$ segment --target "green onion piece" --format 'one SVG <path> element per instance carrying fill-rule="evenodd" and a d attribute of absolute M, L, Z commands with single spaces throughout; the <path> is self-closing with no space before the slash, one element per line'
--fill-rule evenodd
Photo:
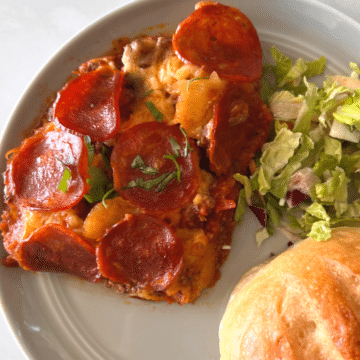
<path fill-rule="evenodd" d="M 207 80 L 210 78 L 208 77 L 197 77 L 199 78 L 194 78 L 189 81 L 187 85 L 187 92 L 189 92 L 189 88 L 191 83 L 195 81 L 202 80 Z"/>
<path fill-rule="evenodd" d="M 86 135 L 83 139 L 85 143 L 88 153 L 88 157 L 89 161 L 88 162 L 90 166 L 92 162 L 94 157 L 95 152 L 95 148 L 94 145 L 92 145 L 90 136 Z"/>
<path fill-rule="evenodd" d="M 146 105 L 148 109 L 156 120 L 160 123 L 161 123 L 163 118 L 163 114 L 157 109 L 153 102 L 149 101 L 144 103 Z"/>

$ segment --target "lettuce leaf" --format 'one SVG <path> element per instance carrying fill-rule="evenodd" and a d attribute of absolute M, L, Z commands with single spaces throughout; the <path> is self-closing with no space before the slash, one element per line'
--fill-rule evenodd
<path fill-rule="evenodd" d="M 325 221 L 316 221 L 318 222 L 314 222 L 311 228 L 311 231 L 306 235 L 309 237 L 315 240 L 320 241 L 324 241 L 328 240 L 331 236 L 331 228 L 329 223 Z"/>
<path fill-rule="evenodd" d="M 333 114 L 335 120 L 339 122 L 350 126 L 354 126 L 358 130 L 360 130 L 360 95 L 355 97 L 348 97 L 343 105 L 337 108 L 337 109 Z"/>
<path fill-rule="evenodd" d="M 349 180 L 346 175 L 343 169 L 337 166 L 336 169 L 331 171 L 331 175 L 325 182 L 315 185 L 315 190 L 317 198 L 322 204 L 329 205 L 333 205 L 335 209 L 337 218 L 339 217 L 347 210 L 348 206 L 348 184 Z"/>
<path fill-rule="evenodd" d="M 272 142 L 268 143 L 260 159 L 260 163 L 261 165 L 258 171 L 259 193 L 265 195 L 270 190 L 272 186 L 271 182 L 277 172 L 285 167 L 288 163 L 289 159 L 293 156 L 295 151 L 300 144 L 300 140 L 303 134 L 295 133 L 288 129 L 282 128 Z"/>
<path fill-rule="evenodd" d="M 304 79 L 307 90 L 304 97 L 304 102 L 299 114 L 295 122 L 293 130 L 295 132 L 300 132 L 304 134 L 309 134 L 311 127 L 311 122 L 317 115 L 319 111 L 318 108 L 318 104 L 322 96 L 318 93 L 318 89 L 316 85 L 308 82 Z"/>
<path fill-rule="evenodd" d="M 280 199 L 284 198 L 286 195 L 291 176 L 301 167 L 302 161 L 306 159 L 310 154 L 310 150 L 314 148 L 314 144 L 312 140 L 308 136 L 304 135 L 301 139 L 301 143 L 295 154 L 289 159 L 288 163 L 281 172 L 272 179 L 271 184 L 271 193 Z"/>
<path fill-rule="evenodd" d="M 284 90 L 274 93 L 273 96 L 269 100 L 269 107 L 274 116 L 275 119 L 286 121 L 289 120 L 296 119 L 302 106 L 303 98 L 302 96 L 295 96 L 288 91 Z"/>
<path fill-rule="evenodd" d="M 360 67 L 354 63 L 350 64 L 351 77 L 338 75 L 327 78 L 320 87 L 308 80 L 312 77 L 323 73 L 327 61 L 323 57 L 311 62 L 301 59 L 293 61 L 274 46 L 271 50 L 276 65 L 265 65 L 267 74 L 272 73 L 274 78 L 267 90 L 274 92 L 269 99 L 269 106 L 276 118 L 269 142 L 263 145 L 262 152 L 254 159 L 258 168 L 254 175 L 249 178 L 240 174 L 238 179 L 244 186 L 240 193 L 239 202 L 242 206 L 239 211 L 242 215 L 247 205 L 253 200 L 256 194 L 261 201 L 261 208 L 266 210 L 267 220 L 264 228 L 256 236 L 259 243 L 273 234 L 276 227 L 285 227 L 291 233 L 304 238 L 308 236 L 320 241 L 326 241 L 331 236 L 331 228 L 339 226 L 360 226 Z M 294 189 L 305 195 L 303 200 L 294 206 L 288 199 Z"/>
<path fill-rule="evenodd" d="M 296 96 L 300 94 L 304 94 L 306 91 L 306 86 L 303 81 L 303 77 L 309 78 L 323 74 L 326 67 L 326 58 L 323 56 L 313 61 L 307 61 L 300 58 L 296 60 L 294 65 L 291 59 L 283 54 L 280 50 L 273 46 L 271 52 L 276 64 L 273 69 L 276 79 L 277 86 L 293 92 Z"/>

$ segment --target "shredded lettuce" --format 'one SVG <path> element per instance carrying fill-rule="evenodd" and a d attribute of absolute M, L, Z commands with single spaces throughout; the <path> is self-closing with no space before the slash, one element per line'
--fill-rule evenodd
<path fill-rule="evenodd" d="M 258 201 L 267 214 L 266 226 L 256 234 L 258 245 L 273 234 L 276 227 L 283 227 L 288 233 L 302 238 L 311 237 L 319 241 L 325 241 L 330 238 L 332 228 L 339 226 L 360 226 L 360 67 L 355 63 L 350 63 L 351 77 L 335 76 L 325 78 L 321 87 L 312 82 L 310 78 L 323 74 L 327 60 L 323 57 L 313 61 L 301 59 L 294 61 L 274 46 L 271 50 L 275 64 L 266 64 L 264 68 L 266 88 L 266 100 L 275 117 L 274 130 L 261 152 L 255 159 L 257 166 L 256 172 L 250 177 L 238 174 L 234 176 L 243 186 L 240 192 L 237 213 L 240 220 L 247 206 L 259 206 Z M 290 204 L 287 197 L 295 191 L 302 193 L 300 204 Z M 274 76 L 274 83 L 269 82 L 269 72 Z"/>
<path fill-rule="evenodd" d="M 263 153 L 260 159 L 261 165 L 259 169 L 259 175 L 258 179 L 259 185 L 259 190 L 262 195 L 264 195 L 272 188 L 271 183 L 277 172 L 282 169 L 287 165 L 289 160 L 294 154 L 300 143 L 301 135 L 300 133 L 295 133 L 288 129 L 284 128 L 279 131 L 279 132 L 273 142 L 267 144 L 266 149 Z"/>
<path fill-rule="evenodd" d="M 274 116 L 274 118 L 279 120 L 286 121 L 296 119 L 302 106 L 302 97 L 297 95 L 297 97 L 290 92 L 285 90 L 281 90 L 273 94 L 269 100 L 269 107 Z"/>
<path fill-rule="evenodd" d="M 339 122 L 350 126 L 354 126 L 358 130 L 360 130 L 360 95 L 355 97 L 348 97 L 344 103 L 344 105 L 338 107 L 336 111 L 333 114 L 335 120 Z"/>
<path fill-rule="evenodd" d="M 305 76 L 308 79 L 323 74 L 326 67 L 326 59 L 322 56 L 315 60 L 310 62 L 299 58 L 294 64 L 292 59 L 283 54 L 281 51 L 274 46 L 271 49 L 271 53 L 275 63 L 275 65 L 266 65 L 266 71 L 272 72 L 275 77 L 275 87 L 290 91 L 295 95 L 304 94 L 306 91 L 306 86 L 303 80 Z"/>

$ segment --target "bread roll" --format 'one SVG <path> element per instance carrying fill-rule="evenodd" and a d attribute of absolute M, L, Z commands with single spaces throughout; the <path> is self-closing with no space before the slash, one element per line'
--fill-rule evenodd
<path fill-rule="evenodd" d="M 360 229 L 343 227 L 332 230 L 332 238 L 325 242 L 318 242 L 312 239 L 305 240 L 295 247 L 284 252 L 269 263 L 254 270 L 247 274 L 234 289 L 221 322 L 219 331 L 221 360 L 248 360 L 283 359 L 325 360 L 342 359 L 360 360 Z"/>

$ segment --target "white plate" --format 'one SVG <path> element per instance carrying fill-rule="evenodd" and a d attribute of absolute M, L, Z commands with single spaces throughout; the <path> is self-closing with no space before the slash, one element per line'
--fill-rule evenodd
<path fill-rule="evenodd" d="M 35 274 L 16 269 L 0 268 L 0 288 L 2 308 L 18 341 L 29 358 L 39 360 L 136 360 L 140 359 L 155 360 L 205 360 L 219 358 L 217 333 L 220 320 L 230 294 L 242 273 L 256 264 L 268 258 L 272 252 L 279 252 L 287 247 L 287 240 L 279 234 L 258 249 L 255 244 L 254 235 L 259 226 L 251 214 L 247 212 L 243 225 L 236 230 L 230 257 L 222 269 L 222 277 L 214 288 L 207 290 L 196 303 L 182 306 L 131 299 L 115 293 L 111 290 L 63 275 L 47 274 Z M 24 129 L 28 128 L 42 109 L 48 96 L 61 87 L 72 70 L 85 60 L 100 55 L 110 48 L 112 39 L 124 36 L 135 36 L 148 27 L 158 24 L 165 26 L 152 28 L 151 34 L 173 31 L 178 23 L 194 10 L 195 1 L 150 0 L 136 3 L 114 12 L 82 32 L 65 47 L 59 51 L 38 76 L 25 94 L 10 121 L 0 143 L 0 172 L 5 170 L 4 152 L 20 144 Z M 269 47 L 274 44 L 293 57 L 303 56 L 310 60 L 324 54 L 329 62 L 329 72 L 344 73 L 349 61 L 360 61 L 360 26 L 350 18 L 331 8 L 315 1 L 264 0 L 223 2 L 238 7 L 252 20 L 258 30 L 263 47 L 265 58 L 269 58 Z M 5 254 L 3 247 L 0 255 Z"/>

